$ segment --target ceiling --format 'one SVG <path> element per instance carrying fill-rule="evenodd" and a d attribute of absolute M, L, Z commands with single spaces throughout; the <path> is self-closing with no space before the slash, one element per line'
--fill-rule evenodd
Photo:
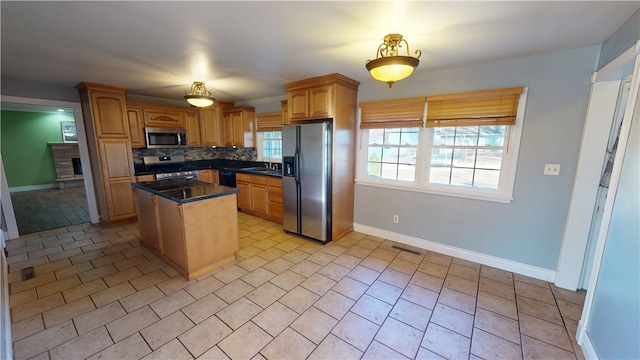
<path fill-rule="evenodd" d="M 376 50 L 384 35 L 391 33 L 403 34 L 412 52 L 418 49 L 423 52 L 416 73 L 601 44 L 640 7 L 639 1 L 511 1 L 507 2 L 407 1 L 346 2 L 312 1 L 279 2 L 261 1 L 150 2 L 146 1 L 102 2 L 81 1 L 57 2 L 1 1 L 1 77 L 69 86 L 85 81 L 126 87 L 127 93 L 180 100 L 193 81 L 204 81 L 215 98 L 235 102 L 285 95 L 284 83 L 337 72 L 362 82 L 372 81 L 365 67 L 366 60 L 375 58 Z M 374 86 L 387 87 L 377 81 Z M 393 86 L 402 86 L 402 81 Z"/>

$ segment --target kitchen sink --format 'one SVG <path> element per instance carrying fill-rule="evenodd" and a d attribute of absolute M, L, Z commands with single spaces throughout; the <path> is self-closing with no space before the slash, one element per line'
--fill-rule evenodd
<path fill-rule="evenodd" d="M 271 175 L 281 176 L 282 172 L 281 170 L 274 170 L 264 167 L 251 167 L 247 168 L 243 168 L 240 170 L 242 170 L 250 172 L 256 172 Z"/>

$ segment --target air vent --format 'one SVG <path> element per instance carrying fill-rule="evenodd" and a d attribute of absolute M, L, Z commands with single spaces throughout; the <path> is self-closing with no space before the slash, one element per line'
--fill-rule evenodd
<path fill-rule="evenodd" d="M 392 248 L 406 252 L 408 252 L 417 255 L 421 255 L 421 253 L 420 252 L 409 249 L 403 248 L 396 245 L 393 245 Z"/>
<path fill-rule="evenodd" d="M 35 278 L 36 276 L 35 270 L 33 266 L 25 268 L 24 267 L 21 271 L 21 273 L 22 279 L 23 281 Z"/>

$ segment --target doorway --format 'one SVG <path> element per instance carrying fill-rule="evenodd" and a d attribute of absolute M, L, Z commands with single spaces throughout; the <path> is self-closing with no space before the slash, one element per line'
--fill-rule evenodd
<path fill-rule="evenodd" d="M 2 196 L 0 197 L 7 235 L 9 239 L 16 238 L 27 233 L 37 231 L 36 222 L 40 221 L 48 228 L 58 228 L 84 222 L 97 223 L 99 220 L 95 198 L 85 133 L 80 104 L 70 102 L 6 96 L 2 99 L 2 110 L 9 109 L 36 112 L 44 108 L 57 108 L 69 109 L 77 129 L 77 140 L 69 137 L 69 126 L 62 128 L 61 123 L 57 125 L 62 133 L 66 130 L 66 139 L 76 146 L 75 156 L 83 166 L 81 178 L 73 174 L 73 160 L 70 160 L 72 174 L 70 179 L 43 186 L 27 187 L 13 190 L 27 190 L 10 192 L 8 185 L 6 171 L 8 154 L 3 154 L 1 165 Z M 25 222 L 22 217 L 25 213 L 32 218 Z M 39 220 L 34 217 L 38 212 Z M 64 137 L 60 143 L 65 144 Z M 17 222 L 21 222 L 20 229 Z M 13 200 L 16 199 L 16 205 Z"/>
<path fill-rule="evenodd" d="M 606 157 L 603 166 L 600 180 L 592 219 L 587 242 L 587 247 L 580 277 L 579 289 L 589 289 L 589 282 L 593 265 L 593 260 L 595 251 L 595 247 L 599 233 L 604 211 L 604 207 L 608 192 L 614 160 L 616 155 L 618 143 L 626 106 L 629 98 L 631 85 L 631 78 L 629 77 L 622 82 L 619 94 L 614 117 L 610 131 L 606 151 Z"/>

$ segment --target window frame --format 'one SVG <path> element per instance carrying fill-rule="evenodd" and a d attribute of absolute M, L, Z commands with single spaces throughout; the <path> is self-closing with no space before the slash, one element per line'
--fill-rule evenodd
<path fill-rule="evenodd" d="M 264 157 L 264 132 L 256 132 L 256 140 L 257 160 L 260 161 L 270 161 L 273 163 L 280 163 L 282 162 L 282 158 L 268 158 Z M 270 132 L 276 131 L 278 130 L 273 130 L 271 131 L 267 131 Z M 282 132 L 281 130 L 278 131 Z"/>
<path fill-rule="evenodd" d="M 508 136 L 504 136 L 506 146 L 500 171 L 498 189 L 494 190 L 439 184 L 428 184 L 429 178 L 430 150 L 433 139 L 433 128 L 421 127 L 419 131 L 419 143 L 417 153 L 415 181 L 410 181 L 368 178 L 366 174 L 368 141 L 368 129 L 360 129 L 358 139 L 358 154 L 356 162 L 356 184 L 370 186 L 448 196 L 509 204 L 514 199 L 513 194 L 515 183 L 515 178 L 518 159 L 528 92 L 528 87 L 525 87 L 519 98 L 515 124 L 508 127 Z M 358 115 L 358 123 L 360 120 L 360 109 Z"/>

